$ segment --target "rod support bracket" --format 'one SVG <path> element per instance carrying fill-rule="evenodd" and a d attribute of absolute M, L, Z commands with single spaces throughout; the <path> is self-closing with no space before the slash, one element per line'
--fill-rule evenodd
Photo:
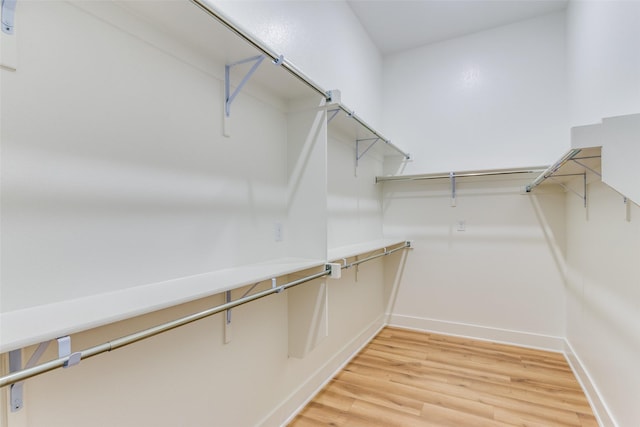
<path fill-rule="evenodd" d="M 71 352 L 71 340 L 70 336 L 65 336 L 57 338 L 58 348 L 58 354 L 59 358 L 67 358 L 63 365 L 63 368 L 68 368 L 76 365 L 80 363 L 82 354 L 81 352 Z"/>
<path fill-rule="evenodd" d="M 283 64 L 284 62 L 284 55 L 280 54 L 282 55 L 280 55 L 272 61 L 274 65 L 279 66 Z"/>
<path fill-rule="evenodd" d="M 272 288 L 275 289 L 277 288 L 276 293 L 281 293 L 284 289 L 284 287 L 280 286 L 279 288 L 277 285 L 277 278 L 273 278 L 271 279 L 272 283 Z"/>
<path fill-rule="evenodd" d="M 23 408 L 24 403 L 23 398 L 23 382 L 19 382 L 10 385 L 10 407 L 11 412 L 16 412 Z M 9 351 L 9 371 L 14 372 L 18 371 L 22 369 L 22 350 L 20 349 Z"/>
<path fill-rule="evenodd" d="M 17 0 L 2 0 L 1 5 L 1 12 L 2 32 L 9 35 L 13 35 L 15 31 L 15 12 L 16 4 Z"/>
<path fill-rule="evenodd" d="M 342 265 L 339 263 L 330 263 L 326 264 L 325 269 L 331 272 L 330 277 L 330 278 L 334 279 L 338 279 L 341 278 L 341 273 Z"/>
<path fill-rule="evenodd" d="M 450 172 L 451 192 L 451 199 L 450 206 L 452 207 L 456 207 L 456 177 L 455 172 Z"/>

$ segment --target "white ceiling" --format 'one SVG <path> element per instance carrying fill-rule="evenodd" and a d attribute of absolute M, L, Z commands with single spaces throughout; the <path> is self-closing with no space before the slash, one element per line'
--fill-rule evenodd
<path fill-rule="evenodd" d="M 568 0 L 346 0 L 382 54 L 388 54 L 488 29 L 564 9 Z"/>

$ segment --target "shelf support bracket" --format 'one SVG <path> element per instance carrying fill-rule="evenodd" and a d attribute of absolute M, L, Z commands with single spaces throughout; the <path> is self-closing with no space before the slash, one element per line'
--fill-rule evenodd
<path fill-rule="evenodd" d="M 327 123 L 330 123 L 336 116 L 340 111 L 339 107 L 335 109 L 333 109 L 327 110 L 327 113 L 330 113 L 327 119 Z"/>
<path fill-rule="evenodd" d="M 11 412 L 18 412 L 24 405 L 23 390 L 24 380 L 10 385 L 10 398 Z M 22 349 L 18 349 L 9 352 L 9 371 L 14 372 L 22 370 Z M 38 346 L 26 364 L 24 369 L 28 369 L 36 365 L 46 350 L 50 342 L 50 340 L 39 344 Z"/>
<path fill-rule="evenodd" d="M 558 181 L 556 181 L 559 185 L 567 191 L 572 193 L 576 195 L 583 200 L 583 204 L 586 209 L 587 207 L 587 191 L 586 172 L 582 174 L 576 174 L 582 176 L 583 189 L 583 193 L 581 194 L 563 183 Z M 572 176 L 575 174 L 569 174 L 567 175 L 561 175 L 547 177 L 552 180 L 558 177 L 565 176 Z"/>
<path fill-rule="evenodd" d="M 450 172 L 451 192 L 451 201 L 450 206 L 452 207 L 456 207 L 456 179 L 455 172 Z"/>
<path fill-rule="evenodd" d="M 363 158 L 366 154 L 375 144 L 381 140 L 379 137 L 373 137 L 375 138 L 356 139 L 356 170 L 359 164 L 359 160 Z M 363 142 L 370 142 L 368 141 L 373 141 L 365 148 L 360 154 L 360 143 Z"/>
<path fill-rule="evenodd" d="M 590 172 L 601 178 L 602 177 L 601 173 L 588 166 L 576 159 L 571 159 L 573 162 L 579 165 Z"/>
<path fill-rule="evenodd" d="M 23 398 L 23 382 L 19 382 L 11 385 L 10 388 L 10 398 L 11 412 L 16 412 L 20 410 L 24 405 Z M 9 369 L 10 373 L 22 370 L 22 350 L 20 349 L 9 351 Z M 4 20 L 3 22 L 3 28 L 4 26 Z"/>
<path fill-rule="evenodd" d="M 230 118 L 230 113 L 231 105 L 236 97 L 251 77 L 256 71 L 266 56 L 262 54 L 230 64 L 225 65 L 225 116 Z M 253 62 L 253 64 L 233 92 L 231 92 L 230 83 L 230 72 L 233 67 L 250 62 Z"/>
<path fill-rule="evenodd" d="M 232 311 L 233 310 L 229 309 L 225 311 L 224 322 L 224 332 L 223 341 L 225 345 L 231 342 L 232 336 L 231 327 Z M 229 290 L 225 292 L 225 303 L 230 303 L 232 300 L 231 291 Z"/>
<path fill-rule="evenodd" d="M 225 311 L 224 322 L 224 344 L 228 344 L 231 340 L 232 336 L 231 329 L 232 313 L 232 309 L 228 309 Z M 262 282 L 257 282 L 252 285 L 240 298 L 241 299 L 246 297 Z M 225 303 L 232 303 L 232 290 L 225 291 Z"/>
<path fill-rule="evenodd" d="M 631 214 L 630 203 L 628 199 L 628 198 L 623 196 L 623 200 L 625 207 L 625 219 L 627 222 L 631 222 Z"/>
<path fill-rule="evenodd" d="M 17 0 L 2 0 L 1 7 L 1 11 L 2 31 L 6 34 L 13 35 L 15 30 L 15 12 L 16 4 Z"/>

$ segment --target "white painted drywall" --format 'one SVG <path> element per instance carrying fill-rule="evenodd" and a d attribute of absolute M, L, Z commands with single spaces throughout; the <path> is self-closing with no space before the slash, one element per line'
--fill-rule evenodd
<path fill-rule="evenodd" d="M 20 6 L 21 27 L 18 49 L 21 58 L 18 72 L 3 72 L 2 113 L 2 246 L 2 309 L 6 311 L 166 280 L 285 255 L 285 246 L 274 240 L 273 223 L 286 220 L 287 204 L 286 143 L 286 113 L 246 95 L 236 98 L 234 119 L 252 122 L 252 126 L 237 127 L 232 138 L 222 137 L 222 83 L 214 75 L 203 73 L 198 67 L 114 27 L 67 2 L 28 3 Z"/>
<path fill-rule="evenodd" d="M 2 72 L 2 298 L 3 310 L 61 300 L 279 256 L 304 254 L 322 257 L 326 252 L 326 124 L 312 128 L 311 138 L 294 138 L 288 131 L 302 124 L 287 114 L 282 100 L 253 96 L 260 90 L 248 86 L 234 102 L 232 138 L 222 138 L 222 85 L 219 64 L 134 17 L 110 2 L 93 5 L 110 16 L 94 16 L 87 12 L 92 6 L 50 1 L 20 4 L 19 70 Z M 359 269 L 345 272 L 341 281 L 327 281 L 325 298 L 327 335 L 305 358 L 289 358 L 289 291 L 232 310 L 232 342 L 223 345 L 222 314 L 114 352 L 85 360 L 73 369 L 60 370 L 29 380 L 25 386 L 25 409 L 14 414 L 6 411 L 6 387 L 2 392 L 2 418 L 11 427 L 228 425 L 279 425 L 383 324 L 383 262 L 374 260 Z M 221 303 L 222 295 L 218 295 L 73 335 L 72 346 L 75 351 Z M 312 246 L 301 245 L 287 233 L 305 228 L 311 233 Z M 367 195 L 376 191 L 372 168 L 363 175 Z M 291 196 L 296 184 L 287 172 L 302 171 L 298 197 Z M 283 242 L 275 242 L 274 222 L 283 222 Z M 233 299 L 240 297 L 247 288 L 233 291 Z M 56 357 L 53 345 L 45 357 Z M 308 143 L 311 149 L 293 149 Z M 24 351 L 25 360 L 34 348 Z"/>
<path fill-rule="evenodd" d="M 589 185 L 589 208 L 586 212 L 580 199 L 567 194 L 566 205 L 567 254 L 566 259 L 567 339 L 592 384 L 594 385 L 618 426 L 635 426 L 640 419 L 640 408 L 637 403 L 640 396 L 640 367 L 637 362 L 640 358 L 640 270 L 637 263 L 640 258 L 640 208 L 634 204 L 629 205 L 631 221 L 626 221 L 626 208 L 621 196 L 604 184 L 596 182 Z"/>
<path fill-rule="evenodd" d="M 640 375 L 637 361 L 640 357 L 640 272 L 637 266 L 640 255 L 638 218 L 640 214 L 637 204 L 624 205 L 620 194 L 600 182 L 589 185 L 589 201 L 588 216 L 577 197 L 567 197 L 567 339 L 592 393 L 599 393 L 598 408 L 603 415 L 603 425 L 637 425 L 640 419 L 638 406 Z M 574 143 L 585 146 L 586 140 L 602 146 L 602 163 L 603 181 L 608 182 L 619 192 L 628 195 L 632 200 L 637 198 L 637 168 L 632 165 L 638 145 L 637 114 L 640 108 L 640 3 L 632 1 L 570 1 L 567 11 L 567 65 L 569 78 L 570 122 L 572 126 L 591 125 L 574 128 Z M 629 214 L 631 221 L 624 220 Z"/>
<path fill-rule="evenodd" d="M 404 173 L 438 172 L 540 165 L 550 164 L 570 145 L 567 121 L 567 104 L 563 12 L 548 15 L 385 57 L 383 77 L 383 129 L 396 143 L 410 151 L 415 159 L 406 166 Z"/>
<path fill-rule="evenodd" d="M 328 187 L 327 210 L 328 217 L 327 232 L 328 249 L 355 244 L 361 242 L 380 239 L 382 235 L 382 214 L 381 187 L 374 184 L 376 175 L 382 175 L 382 159 L 372 152 L 367 153 L 359 162 L 356 170 L 355 147 L 355 141 L 351 141 L 335 134 L 330 134 L 328 149 Z"/>
<path fill-rule="evenodd" d="M 334 1 L 297 1 L 285 0 L 263 1 L 243 1 L 211 0 L 212 4 L 231 17 L 237 23 L 248 30 L 277 52 L 284 55 L 304 73 L 327 90 L 337 89 L 341 90 L 343 102 L 368 123 L 375 127 L 381 126 L 382 99 L 380 95 L 382 58 L 379 52 L 358 20 L 344 0 Z"/>
<path fill-rule="evenodd" d="M 640 1 L 617 1 L 570 1 L 567 10 L 567 65 L 569 80 L 570 120 L 571 127 L 601 122 L 602 118 L 640 113 L 640 35 Z"/>
<path fill-rule="evenodd" d="M 458 179 L 456 207 L 450 207 L 450 187 L 448 181 L 385 182 L 383 196 L 384 232 L 391 235 L 403 235 L 414 242 L 414 248 L 408 253 L 405 266 L 389 311 L 393 324 L 511 342 L 532 346 L 561 349 L 561 338 L 564 334 L 564 293 L 562 269 L 557 254 L 562 252 L 564 237 L 563 193 L 559 192 L 539 193 L 534 197 L 520 194 L 527 180 L 502 179 L 473 181 Z M 459 231 L 459 221 L 464 221 L 464 231 Z"/>

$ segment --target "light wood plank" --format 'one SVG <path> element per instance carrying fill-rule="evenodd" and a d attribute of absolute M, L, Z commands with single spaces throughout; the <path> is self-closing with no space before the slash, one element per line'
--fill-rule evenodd
<path fill-rule="evenodd" d="M 508 426 L 512 425 L 591 427 L 598 426 L 584 393 L 562 354 L 495 343 L 387 327 L 382 330 L 301 412 L 289 425 L 297 427 L 317 425 L 346 426 Z"/>

